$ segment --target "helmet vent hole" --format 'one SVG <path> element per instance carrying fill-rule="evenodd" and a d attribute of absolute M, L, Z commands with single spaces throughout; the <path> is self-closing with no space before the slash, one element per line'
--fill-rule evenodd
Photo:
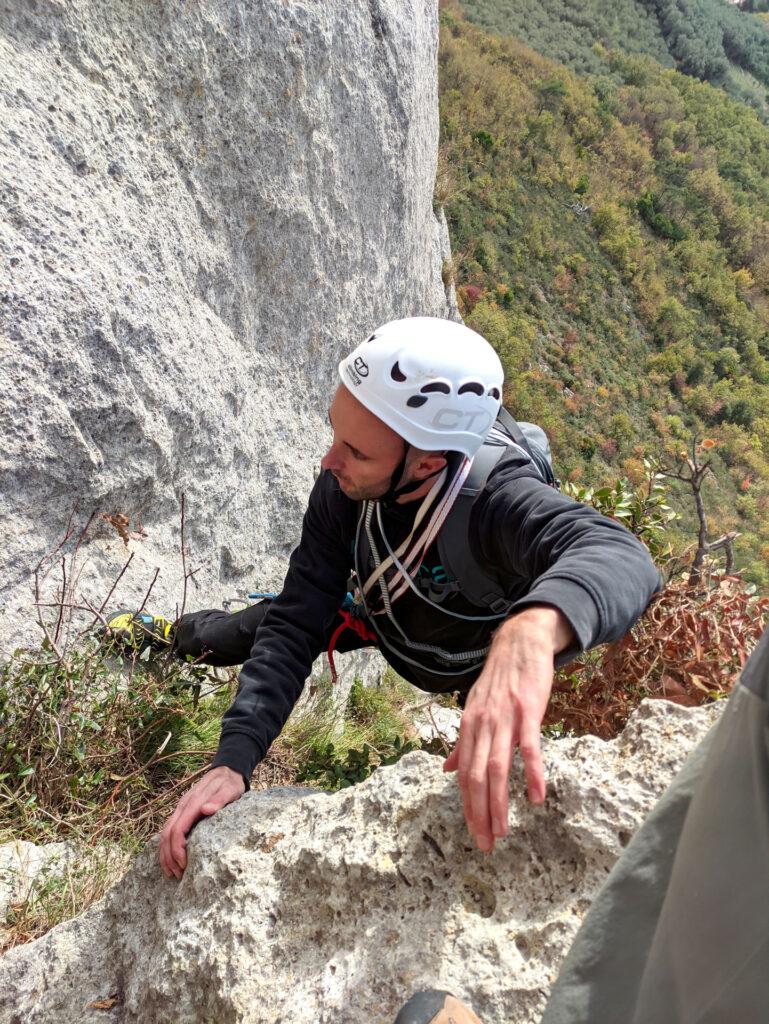
<path fill-rule="evenodd" d="M 485 388 L 480 383 L 474 382 L 470 382 L 462 385 L 458 390 L 459 395 L 470 392 L 482 397 L 485 393 Z"/>
<path fill-rule="evenodd" d="M 427 397 L 420 395 L 410 397 L 406 403 L 408 407 L 414 408 L 418 408 L 425 404 L 428 400 Z"/>
<path fill-rule="evenodd" d="M 393 380 L 400 382 L 405 382 L 407 378 L 405 374 L 403 374 L 397 361 L 393 366 L 391 370 L 391 376 Z"/>
<path fill-rule="evenodd" d="M 448 384 L 441 382 L 433 382 L 422 387 L 420 390 L 421 394 L 436 393 L 434 392 L 449 394 L 451 390 Z"/>
<path fill-rule="evenodd" d="M 492 387 L 489 392 L 489 396 L 497 400 L 499 400 L 501 397 L 499 389 L 495 387 Z"/>
<path fill-rule="evenodd" d="M 373 342 L 376 338 L 378 336 L 374 333 L 367 339 L 367 343 Z"/>

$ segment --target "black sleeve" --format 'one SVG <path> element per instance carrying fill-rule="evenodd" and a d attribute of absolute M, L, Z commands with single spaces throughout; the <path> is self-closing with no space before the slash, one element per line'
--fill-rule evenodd
<path fill-rule="evenodd" d="M 645 546 L 622 525 L 547 486 L 524 459 L 507 456 L 495 469 L 473 507 L 470 522 L 470 539 L 480 563 L 502 581 L 521 577 L 526 589 L 510 613 L 531 605 L 546 604 L 557 608 L 569 619 L 578 644 L 558 656 L 557 664 L 565 664 L 581 650 L 620 638 L 643 613 L 654 593 L 661 588 L 662 580 Z"/>
<path fill-rule="evenodd" d="M 330 626 L 344 598 L 351 565 L 352 524 L 355 505 L 340 493 L 332 476 L 325 472 L 316 480 L 304 518 L 300 542 L 291 555 L 287 574 L 282 591 L 273 601 L 256 634 L 250 657 L 241 670 L 237 694 L 233 703 L 224 716 L 219 747 L 212 765 L 225 765 L 243 774 L 247 785 L 254 768 L 279 734 L 298 699 L 315 660 L 323 648 Z"/>

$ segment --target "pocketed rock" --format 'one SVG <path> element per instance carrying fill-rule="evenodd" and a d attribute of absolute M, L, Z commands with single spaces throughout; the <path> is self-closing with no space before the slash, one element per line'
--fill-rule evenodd
<path fill-rule="evenodd" d="M 455 778 L 443 774 L 441 758 L 415 752 L 351 789 L 330 795 L 294 788 L 251 793 L 196 828 L 189 842 L 189 865 L 181 883 L 163 878 L 157 863 L 157 842 L 150 844 L 121 883 L 87 913 L 0 960 L 0 1023 L 165 1022 L 192 1024 L 389 1024 L 409 994 L 422 987 L 447 988 L 470 1001 L 485 1024 L 528 1024 L 539 1019 L 551 981 L 592 898 L 631 835 L 687 755 L 718 715 L 718 707 L 690 710 L 656 700 L 642 705 L 618 740 L 606 742 L 591 738 L 545 741 L 545 764 L 550 787 L 546 806 L 532 809 L 522 797 L 520 772 L 515 772 L 511 789 L 510 832 L 490 857 L 473 850 L 464 825 Z"/>

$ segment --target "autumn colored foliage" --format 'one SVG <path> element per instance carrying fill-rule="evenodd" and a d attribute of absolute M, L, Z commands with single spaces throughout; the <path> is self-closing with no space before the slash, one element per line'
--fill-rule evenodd
<path fill-rule="evenodd" d="M 763 630 L 769 607 L 769 599 L 757 597 L 739 576 L 716 576 L 693 589 L 685 577 L 672 582 L 652 603 L 643 618 L 625 637 L 594 655 L 588 655 L 558 674 L 545 723 L 578 734 L 591 733 L 608 739 L 620 732 L 635 706 L 645 697 L 659 697 L 690 707 L 727 696 Z"/>
<path fill-rule="evenodd" d="M 445 210 L 452 246 L 451 275 L 466 322 L 492 341 L 506 370 L 505 402 L 517 418 L 539 423 L 548 433 L 559 478 L 585 487 L 607 488 L 621 475 L 639 480 L 641 459 L 656 458 L 669 467 L 694 436 L 709 439 L 712 470 L 702 489 L 713 538 L 733 533 L 735 565 L 762 593 L 769 590 L 769 414 L 769 123 L 727 92 L 641 55 L 627 55 L 627 47 L 665 59 L 670 33 L 636 3 L 621 1 L 610 9 L 594 0 L 564 4 L 553 0 L 444 0 L 439 60 L 441 147 L 437 201 Z M 670 502 L 680 514 L 666 538 L 679 553 L 695 538 L 699 524 L 686 482 L 673 482 Z M 701 0 L 696 18 L 754 27 L 769 44 L 769 35 L 753 16 L 729 10 L 720 0 Z M 696 37 L 670 59 L 697 67 L 705 37 Z M 502 32 L 520 33 L 527 42 L 486 32 L 467 22 L 463 10 Z"/>

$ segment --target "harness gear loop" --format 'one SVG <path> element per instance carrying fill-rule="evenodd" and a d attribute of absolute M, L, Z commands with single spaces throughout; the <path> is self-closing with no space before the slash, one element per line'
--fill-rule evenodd
<path fill-rule="evenodd" d="M 333 686 L 337 681 L 337 673 L 334 660 L 334 652 L 338 639 L 346 629 L 350 629 L 364 640 L 377 643 L 377 636 L 369 630 L 364 620 L 355 616 L 353 612 L 345 610 L 339 610 L 342 621 L 332 635 L 328 646 L 327 653 Z"/>

